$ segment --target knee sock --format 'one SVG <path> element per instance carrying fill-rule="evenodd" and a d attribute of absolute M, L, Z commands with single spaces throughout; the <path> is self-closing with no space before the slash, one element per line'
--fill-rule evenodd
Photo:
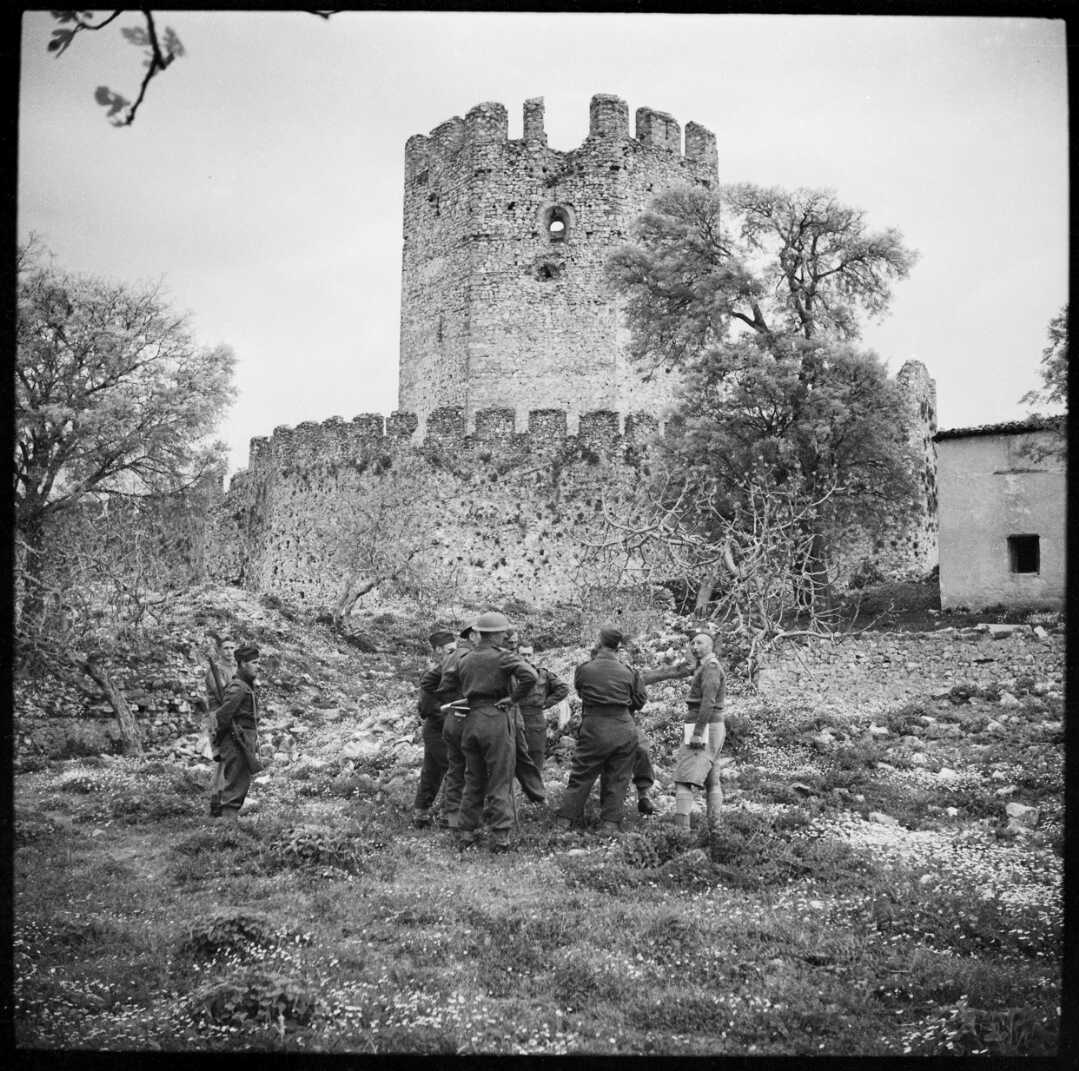
<path fill-rule="evenodd" d="M 710 821 L 718 821 L 723 803 L 724 799 L 722 789 L 718 781 L 715 784 L 709 787 L 707 792 L 706 803 L 707 814 Z"/>
<path fill-rule="evenodd" d="M 690 786 L 679 783 L 676 786 L 675 817 L 675 825 L 689 829 L 690 821 L 690 815 L 693 804 L 693 791 Z"/>

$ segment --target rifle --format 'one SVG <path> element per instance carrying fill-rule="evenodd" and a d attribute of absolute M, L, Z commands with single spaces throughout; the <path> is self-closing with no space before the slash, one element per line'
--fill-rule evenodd
<path fill-rule="evenodd" d="M 210 698 L 214 705 L 220 706 L 224 698 L 224 685 L 219 668 L 212 657 L 208 656 L 209 672 L 206 676 L 207 690 Z"/>
<path fill-rule="evenodd" d="M 214 659 L 208 655 L 207 660 L 209 668 L 205 676 L 205 680 L 209 702 L 209 708 L 207 712 L 206 728 L 212 757 L 217 758 L 217 745 L 216 741 L 218 730 L 216 711 L 224 701 L 224 685 L 220 671 Z"/>

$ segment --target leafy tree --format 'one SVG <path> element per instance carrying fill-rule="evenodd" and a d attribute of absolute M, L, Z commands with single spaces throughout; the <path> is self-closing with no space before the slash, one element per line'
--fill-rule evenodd
<path fill-rule="evenodd" d="M 207 506 L 206 488 L 220 483 L 225 446 L 208 438 L 234 396 L 232 352 L 226 347 L 206 348 L 196 344 L 187 318 L 170 310 L 157 285 L 132 286 L 69 273 L 54 267 L 35 238 L 17 252 L 14 489 L 17 562 L 17 627 L 23 655 L 40 656 L 57 673 L 71 663 L 108 680 L 101 649 L 139 625 L 163 587 L 174 581 L 167 564 L 179 560 L 198 570 L 200 533 L 187 520 Z"/>
<path fill-rule="evenodd" d="M 715 193 L 686 187 L 657 197 L 636 225 L 636 244 L 618 249 L 608 263 L 608 277 L 625 298 L 633 358 L 650 374 L 664 367 L 682 372 L 684 389 L 662 449 L 664 475 L 679 478 L 665 489 L 668 506 L 704 537 L 716 539 L 753 496 L 770 488 L 795 496 L 791 516 L 798 516 L 810 567 L 797 569 L 806 602 L 829 597 L 830 540 L 855 522 L 868 523 L 900 508 L 914 489 L 901 397 L 876 355 L 856 348 L 862 317 L 883 315 L 889 305 L 891 281 L 905 277 L 916 259 L 895 230 L 870 231 L 861 211 L 844 206 L 830 192 L 809 190 L 790 192 L 744 184 Z M 731 223 L 720 224 L 725 209 Z"/>
<path fill-rule="evenodd" d="M 1066 304 L 1048 325 L 1049 344 L 1043 349 L 1041 361 L 1042 388 L 1028 392 L 1020 401 L 1029 406 L 1047 405 L 1067 408 L 1068 400 L 1067 390 L 1068 380 L 1068 305 Z"/>
<path fill-rule="evenodd" d="M 189 320 L 168 308 L 159 285 L 135 286 L 67 273 L 44 262 L 40 244 L 21 249 L 18 263 L 17 314 L 15 495 L 17 527 L 22 535 L 38 531 L 43 521 L 77 504 L 89 495 L 140 496 L 191 487 L 222 464 L 224 444 L 206 441 L 235 395 L 232 381 L 234 358 L 228 347 L 205 348 L 195 343 Z"/>
<path fill-rule="evenodd" d="M 1023 453 L 1035 465 L 1045 461 L 1064 462 L 1067 456 L 1068 358 L 1068 304 L 1050 322 L 1048 328 L 1049 343 L 1043 351 L 1041 362 L 1042 388 L 1027 392 L 1020 401 L 1033 408 L 1038 407 L 1032 414 L 1033 419 L 1046 422 L 1046 435 L 1032 440 L 1023 446 Z M 1043 406 L 1065 409 L 1062 415 L 1051 416 L 1038 411 Z"/>

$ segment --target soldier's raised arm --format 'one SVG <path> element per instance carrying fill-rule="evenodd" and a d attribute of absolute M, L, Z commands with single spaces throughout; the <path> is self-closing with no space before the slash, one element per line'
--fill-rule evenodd
<path fill-rule="evenodd" d="M 531 665 L 515 652 L 507 651 L 500 651 L 499 667 L 514 678 L 515 685 L 509 697 L 512 702 L 517 703 L 529 693 L 538 681 L 538 675 Z"/>

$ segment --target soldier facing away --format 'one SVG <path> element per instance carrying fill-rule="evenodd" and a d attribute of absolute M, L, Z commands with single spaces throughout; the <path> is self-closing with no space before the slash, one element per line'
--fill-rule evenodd
<path fill-rule="evenodd" d="M 507 851 L 513 822 L 511 794 L 516 760 L 515 731 L 512 708 L 536 684 L 536 672 L 514 652 L 502 646 L 512 629 L 506 617 L 497 611 L 480 614 L 474 625 L 481 638 L 476 647 L 447 668 L 443 676 L 443 688 L 460 692 L 469 702 L 461 734 L 461 748 L 465 757 L 465 782 L 457 825 L 461 847 L 472 845 L 483 816 L 485 800 L 490 818 L 493 852 Z"/>
<path fill-rule="evenodd" d="M 622 662 L 617 653 L 624 641 L 623 633 L 613 627 L 600 630 L 599 645 L 595 657 L 577 667 L 573 684 L 582 701 L 581 729 L 566 790 L 556 814 L 556 823 L 564 829 L 582 817 L 585 803 L 595 779 L 600 777 L 601 830 L 606 833 L 620 833 L 626 792 L 631 777 L 638 744 L 638 731 L 632 714 L 644 706 L 647 695 L 638 671 Z"/>

